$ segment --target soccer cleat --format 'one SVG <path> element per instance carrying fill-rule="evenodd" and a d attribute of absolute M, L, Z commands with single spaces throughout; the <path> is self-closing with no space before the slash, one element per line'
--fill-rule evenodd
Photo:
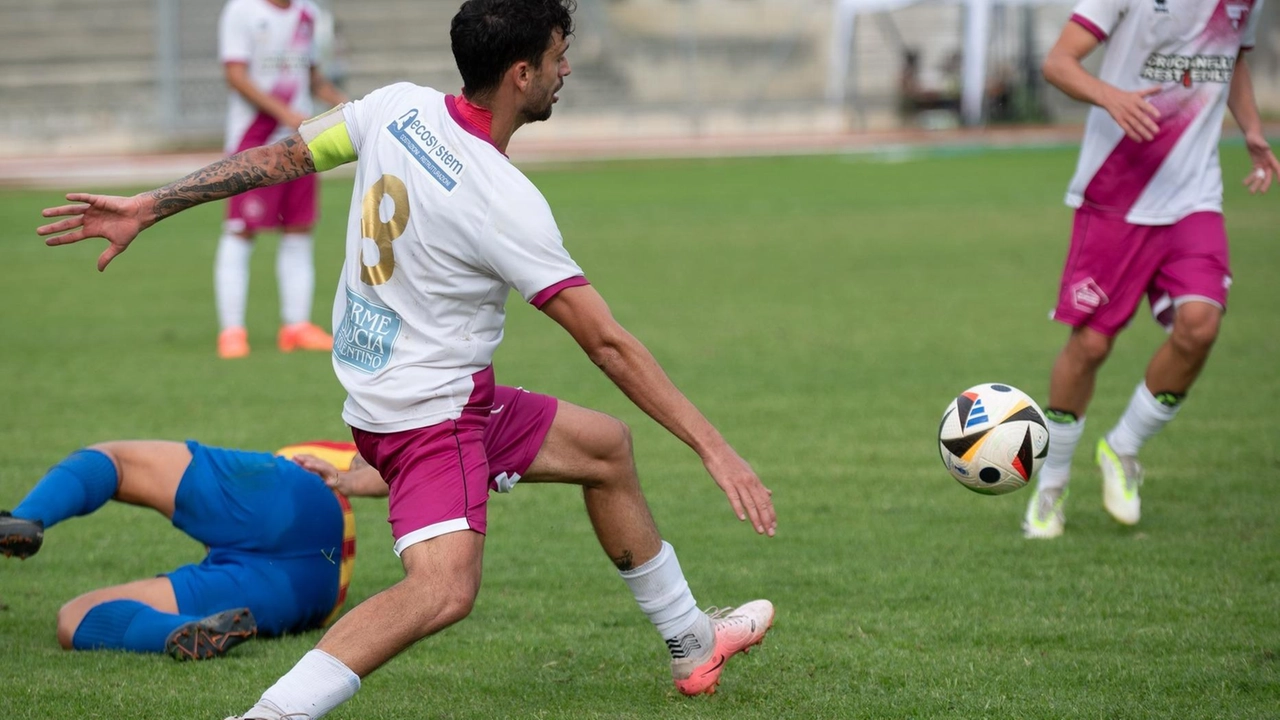
<path fill-rule="evenodd" d="M 35 554 L 42 547 L 43 537 L 43 523 L 38 520 L 29 520 L 13 517 L 9 511 L 0 511 L 0 553 L 7 557 L 16 557 L 20 559 L 25 559 Z"/>
<path fill-rule="evenodd" d="M 674 682 L 679 691 L 685 695 L 714 694 L 724 666 L 728 659 L 739 652 L 746 653 L 752 647 L 761 643 L 766 633 L 772 626 L 775 613 L 773 605 L 767 600 L 755 600 L 737 608 L 712 609 L 707 613 L 714 635 L 714 646 L 701 657 L 673 659 L 671 664 Z"/>
<path fill-rule="evenodd" d="M 320 351 L 328 352 L 332 350 L 332 337 L 317 325 L 307 322 L 303 322 L 285 326 L 280 329 L 277 340 L 280 351 L 287 353 L 297 350 Z"/>
<path fill-rule="evenodd" d="M 1121 456 L 1116 454 L 1104 437 L 1098 442 L 1095 460 L 1098 464 L 1103 476 L 1103 496 L 1104 506 L 1110 515 L 1118 522 L 1125 525 L 1137 525 L 1141 516 L 1139 490 L 1143 480 L 1143 469 L 1134 456 Z"/>
<path fill-rule="evenodd" d="M 1068 492 L 1065 488 L 1043 489 L 1038 486 L 1029 503 L 1022 527 L 1026 539 L 1051 539 L 1061 536 L 1064 531 L 1065 518 L 1063 509 Z"/>
<path fill-rule="evenodd" d="M 221 656 L 237 645 L 257 635 L 257 624 L 252 614 L 246 607 L 224 611 L 183 625 L 174 630 L 166 640 L 165 651 L 176 660 L 202 660 Z"/>
<path fill-rule="evenodd" d="M 232 359 L 246 357 L 250 351 L 245 328 L 240 327 L 223 329 L 218 335 L 218 356 L 223 359 Z"/>

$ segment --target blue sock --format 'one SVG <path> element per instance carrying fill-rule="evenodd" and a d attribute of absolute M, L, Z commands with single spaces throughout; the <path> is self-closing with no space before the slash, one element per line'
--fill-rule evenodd
<path fill-rule="evenodd" d="M 74 633 L 72 643 L 75 650 L 114 649 L 138 652 L 164 653 L 166 640 L 173 631 L 184 624 L 201 619 L 196 617 L 160 612 L 140 602 L 130 600 L 107 601 L 90 609 Z"/>
<path fill-rule="evenodd" d="M 71 517 L 88 514 L 98 509 L 113 497 L 118 487 L 117 469 L 111 459 L 99 450 L 82 449 L 73 453 L 48 471 L 45 475 L 12 512 L 13 516 L 28 520 L 41 520 L 46 528 Z"/>

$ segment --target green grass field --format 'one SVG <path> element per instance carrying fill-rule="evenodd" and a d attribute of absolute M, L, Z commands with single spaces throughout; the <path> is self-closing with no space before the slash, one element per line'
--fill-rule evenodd
<path fill-rule="evenodd" d="M 372 676 L 334 718 L 1269 718 L 1280 716 L 1280 332 L 1280 196 L 1251 198 L 1235 184 L 1248 168 L 1239 145 L 1223 149 L 1236 282 L 1230 312 L 1214 357 L 1179 419 L 1147 447 L 1143 522 L 1137 529 L 1116 526 L 1101 508 L 1099 482 L 1082 446 L 1063 539 L 1025 542 L 1017 527 L 1030 491 L 995 498 L 971 494 L 948 477 L 938 459 L 934 435 L 942 410 L 957 392 L 978 382 L 1007 381 L 1041 398 L 1065 330 L 1049 320 L 1071 215 L 1060 201 L 1075 158 L 1069 150 L 968 152 L 887 162 L 847 157 L 600 164 L 530 172 L 556 211 L 569 248 L 626 324 L 775 490 L 778 537 L 762 540 L 736 518 L 693 454 L 628 404 L 555 324 L 513 300 L 497 378 L 617 414 L 634 428 L 639 467 L 659 525 L 676 549 L 700 604 L 725 606 L 763 595 L 778 605 L 778 621 L 762 650 L 732 661 L 716 697 L 682 699 L 669 682 L 664 647 L 597 546 L 573 489 L 524 486 L 491 502 L 485 585 L 472 617 L 413 648 Z M 211 269 L 221 207 L 201 207 L 154 227 L 102 276 L 93 270 L 100 244 L 47 249 L 34 234 L 40 208 L 59 201 L 57 192 L 0 194 L 4 311 L 0 315 L 0 507 L 12 507 L 48 466 L 84 443 L 121 438 L 199 439 L 207 443 L 266 450 L 303 439 L 348 437 L 338 414 L 343 396 L 326 356 L 275 352 L 274 238 L 266 238 L 255 257 L 249 328 L 254 354 L 238 363 L 215 359 Z M 61 652 L 54 639 L 55 611 L 76 594 L 198 561 L 203 550 L 151 511 L 113 505 L 50 530 L 42 553 L 26 562 L 0 560 L 0 718 L 218 718 L 245 710 L 318 639 L 320 633 L 249 643 L 219 662 L 178 664 L 166 657 Z M 1141 314 L 1104 368 L 1083 445 L 1088 447 L 1115 421 L 1162 333 Z M 350 606 L 400 578 L 381 501 L 357 501 L 360 547 Z M 326 319 L 341 256 L 349 182 L 328 181 L 318 245 L 317 319 Z"/>

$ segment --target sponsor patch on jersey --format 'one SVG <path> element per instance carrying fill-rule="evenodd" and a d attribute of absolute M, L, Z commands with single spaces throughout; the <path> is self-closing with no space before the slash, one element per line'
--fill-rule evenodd
<path fill-rule="evenodd" d="M 371 374 L 376 373 L 387 366 L 402 326 L 402 319 L 391 309 L 372 302 L 353 292 L 346 288 L 347 305 L 343 320 L 334 336 L 333 355 L 339 361 L 359 371 Z"/>
<path fill-rule="evenodd" d="M 452 194 L 459 184 L 466 167 L 461 159 L 452 152 L 437 132 L 419 120 L 419 111 L 415 108 L 406 112 L 386 127 L 388 131 L 446 194 Z"/>

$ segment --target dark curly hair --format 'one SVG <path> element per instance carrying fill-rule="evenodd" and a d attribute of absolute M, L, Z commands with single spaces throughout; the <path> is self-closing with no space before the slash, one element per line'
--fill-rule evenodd
<path fill-rule="evenodd" d="M 576 8 L 575 0 L 466 0 L 452 20 L 450 32 L 452 52 L 464 83 L 463 92 L 469 97 L 480 96 L 496 88 L 505 72 L 520 60 L 539 65 L 550 46 L 553 31 L 559 29 L 567 39 L 573 32 L 572 14 Z"/>

